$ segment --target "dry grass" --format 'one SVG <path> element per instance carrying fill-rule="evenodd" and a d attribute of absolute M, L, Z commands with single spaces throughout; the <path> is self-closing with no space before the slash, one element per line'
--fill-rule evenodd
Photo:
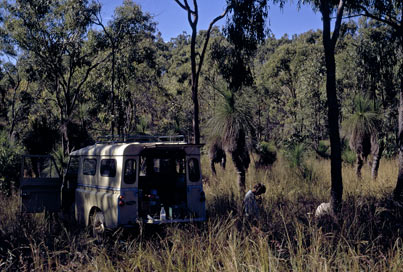
<path fill-rule="evenodd" d="M 265 183 L 268 189 L 263 199 L 263 210 L 258 230 L 243 227 L 237 214 L 241 201 L 236 183 L 236 174 L 230 162 L 226 171 L 217 168 L 217 178 L 211 175 L 207 158 L 203 158 L 203 169 L 206 181 L 205 188 L 207 200 L 208 221 L 200 225 L 187 225 L 169 226 L 161 230 L 146 230 L 139 234 L 118 230 L 111 232 L 102 244 L 92 240 L 84 229 L 78 226 L 69 226 L 45 219 L 43 214 L 20 217 L 17 210 L 18 200 L 16 196 L 0 198 L 0 270 L 39 271 L 231 271 L 403 271 L 403 217 L 401 209 L 395 207 L 389 196 L 395 184 L 397 165 L 394 160 L 382 160 L 378 180 L 373 182 L 370 178 L 368 165 L 363 168 L 363 178 L 359 181 L 355 176 L 355 170 L 346 164 L 343 169 L 344 192 L 343 221 L 338 225 L 319 227 L 310 214 L 322 202 L 328 200 L 330 183 L 330 161 L 311 159 L 306 162 L 313 173 L 305 180 L 281 157 L 270 170 L 249 169 L 247 177 L 247 188 L 258 182 Z"/>

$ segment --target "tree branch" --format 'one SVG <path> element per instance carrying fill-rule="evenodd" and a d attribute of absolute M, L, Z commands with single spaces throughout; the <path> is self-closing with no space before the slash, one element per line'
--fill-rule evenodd
<path fill-rule="evenodd" d="M 199 76 L 202 66 L 204 58 L 209 40 L 211 32 L 212 29 L 215 23 L 225 17 L 226 15 L 229 11 L 231 7 L 229 6 L 227 6 L 226 10 L 220 15 L 213 19 L 210 24 L 206 34 L 206 38 L 203 47 L 199 62 L 197 72 L 197 76 Z"/>
<path fill-rule="evenodd" d="M 380 16 L 375 15 L 369 12 L 367 8 L 361 5 L 359 6 L 364 12 L 363 16 L 369 17 L 369 18 L 377 20 L 386 24 L 396 29 L 398 29 L 400 25 L 392 20 L 388 20 Z"/>
<path fill-rule="evenodd" d="M 339 3 L 337 11 L 337 15 L 335 25 L 334 31 L 331 40 L 333 48 L 335 47 L 339 35 L 341 23 L 342 20 L 345 3 L 344 0 L 340 0 Z"/>
<path fill-rule="evenodd" d="M 76 101 L 83 85 L 87 80 L 92 70 L 105 61 L 110 57 L 110 54 L 109 54 L 104 58 L 87 69 L 86 73 L 84 77 L 77 87 L 72 100 L 71 107 L 74 108 Z M 69 115 L 68 117 L 70 117 Z"/>
<path fill-rule="evenodd" d="M 188 11 L 187 7 L 178 0 L 174 0 L 180 7 L 187 11 Z"/>

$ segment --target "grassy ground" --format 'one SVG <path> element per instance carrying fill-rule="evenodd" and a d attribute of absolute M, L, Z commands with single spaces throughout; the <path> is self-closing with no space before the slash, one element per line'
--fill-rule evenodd
<path fill-rule="evenodd" d="M 264 183 L 268 189 L 262 200 L 263 209 L 262 216 L 257 224 L 258 229 L 248 230 L 239 223 L 238 211 L 241 201 L 236 183 L 236 173 L 230 162 L 226 172 L 217 167 L 217 177 L 211 176 L 207 159 L 203 157 L 203 166 L 208 216 L 207 222 L 200 225 L 169 226 L 161 230 L 145 230 L 138 234 L 117 230 L 109 234 L 103 243 L 98 243 L 90 238 L 86 230 L 78 226 L 68 226 L 45 220 L 43 214 L 18 217 L 17 197 L 0 197 L 0 270 L 37 271 L 47 270 L 70 271 L 280 271 L 403 271 L 403 212 L 389 199 L 396 181 L 397 165 L 395 160 L 382 160 L 378 180 L 370 180 L 368 165 L 363 168 L 363 179 L 357 180 L 353 166 L 343 165 L 344 192 L 343 219 L 339 225 L 319 225 L 310 215 L 320 203 L 328 200 L 330 181 L 330 161 L 312 159 L 305 162 L 309 174 L 304 178 L 300 171 L 291 168 L 281 156 L 271 170 L 257 170 L 251 167 L 247 175 L 247 188 L 258 182 Z"/>

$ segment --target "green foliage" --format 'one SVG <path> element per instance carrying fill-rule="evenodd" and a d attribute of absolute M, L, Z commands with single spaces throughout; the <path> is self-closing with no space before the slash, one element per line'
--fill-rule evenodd
<path fill-rule="evenodd" d="M 20 169 L 21 161 L 21 156 L 23 153 L 23 149 L 18 145 L 10 141 L 6 132 L 3 129 L 0 133 L 0 193 L 10 195 L 13 186 L 18 187 Z"/>
<path fill-rule="evenodd" d="M 357 153 L 352 150 L 351 149 L 346 139 L 343 139 L 341 143 L 342 155 L 341 153 L 342 161 L 345 163 L 353 166 L 356 161 L 357 155 L 356 155 Z"/>
<path fill-rule="evenodd" d="M 0 63 L 0 126 L 18 143 L 24 142 L 32 146 L 39 146 L 39 135 L 45 134 L 39 126 L 32 128 L 33 121 L 46 115 L 51 134 L 67 132 L 70 151 L 93 143 L 93 138 L 110 133 L 113 121 L 115 133 L 183 134 L 188 136 L 192 134 L 193 108 L 191 94 L 190 35 L 183 33 L 167 42 L 162 40 L 153 17 L 146 13 L 134 1 L 125 1 L 115 12 L 113 18 L 102 26 L 100 7 L 87 1 L 67 0 L 49 3 L 34 0 L 29 6 L 20 1 L 2 1 L 2 52 L 11 53 L 11 44 L 15 50 L 15 63 Z M 211 133 L 225 133 L 231 150 L 240 143 L 243 150 L 236 150 L 244 162 L 248 161 L 245 150 L 259 142 L 274 142 L 278 147 L 301 143 L 314 147 L 319 156 L 329 157 L 329 149 L 321 142 L 328 138 L 328 130 L 324 50 L 321 30 L 307 32 L 297 35 L 278 38 L 264 35 L 264 19 L 268 12 L 264 1 L 226 1 L 235 6 L 228 12 L 226 30 L 212 29 L 199 79 L 200 125 L 203 139 L 208 139 Z M 341 26 L 340 37 L 335 48 L 337 94 L 344 131 L 357 131 L 354 135 L 368 134 L 374 128 L 385 141 L 385 155 L 390 158 L 397 154 L 398 95 L 401 81 L 402 53 L 399 35 L 392 26 L 367 18 L 356 21 L 348 21 Z M 388 9 L 393 17 L 400 6 L 371 7 L 367 2 L 368 11 L 380 13 Z M 201 52 L 207 32 L 202 30 L 196 36 L 195 51 Z M 53 142 L 60 144 L 61 134 L 48 141 L 38 152 L 54 150 Z M 375 105 L 369 115 L 358 112 Z M 357 103 L 359 96 L 365 96 L 369 103 Z M 209 125 L 216 119 L 221 119 L 215 130 Z M 349 155 L 343 160 L 353 162 L 353 156 L 346 150 Z M 378 117 L 382 124 L 370 122 Z M 363 127 L 363 121 L 371 123 Z M 257 21 L 250 23 L 252 17 Z M 244 135 L 246 144 L 242 143 Z"/>
<path fill-rule="evenodd" d="M 319 140 L 318 146 L 315 150 L 318 155 L 322 158 L 328 159 L 329 157 L 330 159 L 330 144 L 328 140 L 321 140 L 320 142 Z"/>
<path fill-rule="evenodd" d="M 256 162 L 256 166 L 259 167 L 264 167 L 271 166 L 277 159 L 277 153 L 275 145 L 271 141 L 271 143 L 263 141 L 259 142 L 256 148 L 256 151 L 259 156 L 259 160 Z"/>
<path fill-rule="evenodd" d="M 249 56 L 253 55 L 256 49 L 258 44 L 264 40 L 266 32 L 265 23 L 268 12 L 267 0 L 245 0 L 239 1 L 231 0 L 227 0 L 227 5 L 231 7 L 230 14 L 228 17 L 227 22 L 224 28 L 224 32 L 228 38 L 229 42 L 234 45 L 237 51 L 244 51 L 248 57 Z"/>
<path fill-rule="evenodd" d="M 61 176 L 63 176 L 63 174 L 67 168 L 69 160 L 69 157 L 65 155 L 63 148 L 60 146 L 54 149 L 51 154 L 55 162 L 56 166 L 59 171 Z"/>
<path fill-rule="evenodd" d="M 353 166 L 356 161 L 356 153 L 349 148 L 346 148 L 342 150 L 342 155 L 341 153 L 342 160 L 343 162 Z"/>
<path fill-rule="evenodd" d="M 298 177 L 306 181 L 311 183 L 316 182 L 318 178 L 313 166 L 308 159 L 310 156 L 310 152 L 304 143 L 299 143 L 294 145 L 289 146 L 285 151 L 285 156 L 289 164 L 289 167 L 296 173 Z"/>
<path fill-rule="evenodd" d="M 289 147 L 286 152 L 286 158 L 288 159 L 291 168 L 298 168 L 302 167 L 305 155 L 306 149 L 305 145 L 303 143 L 299 143 Z"/>
<path fill-rule="evenodd" d="M 136 126 L 136 133 L 141 134 L 147 134 L 149 123 L 150 122 L 148 118 L 143 116 L 139 118 L 139 121 L 137 125 Z"/>
<path fill-rule="evenodd" d="M 262 64 L 257 63 L 255 69 L 257 86 L 260 94 L 265 99 L 262 106 L 267 109 L 264 114 L 265 119 L 272 124 L 276 124 L 275 129 L 268 127 L 263 131 L 271 136 L 276 142 L 283 143 L 289 142 L 293 143 L 304 141 L 310 144 L 327 137 L 326 124 L 327 117 L 326 110 L 326 96 L 324 81 L 323 79 L 325 70 L 324 65 L 323 50 L 321 46 L 320 33 L 310 31 L 290 40 L 284 38 L 276 44 L 269 43 L 259 50 L 267 50 L 266 46 L 270 45 L 275 52 L 265 57 L 267 58 Z"/>

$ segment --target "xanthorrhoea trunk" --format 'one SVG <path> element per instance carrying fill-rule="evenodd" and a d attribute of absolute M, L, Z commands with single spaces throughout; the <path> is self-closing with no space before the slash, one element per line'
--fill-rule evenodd
<path fill-rule="evenodd" d="M 246 175 L 245 170 L 239 170 L 241 171 L 237 171 L 238 177 L 238 184 L 240 192 L 240 196 L 243 197 L 245 195 L 246 189 Z"/>
<path fill-rule="evenodd" d="M 240 195 L 242 198 L 245 194 L 246 184 L 246 171 L 249 165 L 250 161 L 248 150 L 243 148 L 239 148 L 232 152 L 231 151 L 231 156 L 238 175 L 237 180 L 237 181 L 239 188 Z"/>
<path fill-rule="evenodd" d="M 372 179 L 376 180 L 378 175 L 378 171 L 380 163 L 380 162 L 384 148 L 384 143 L 382 140 L 378 142 L 377 136 L 376 138 L 374 135 L 371 139 L 371 143 L 372 155 L 373 159 L 372 160 L 372 166 L 371 173 Z"/>
<path fill-rule="evenodd" d="M 211 160 L 211 167 L 212 173 L 215 177 L 216 175 L 215 163 L 214 160 Z"/>
<path fill-rule="evenodd" d="M 357 154 L 356 161 L 356 175 L 359 179 L 360 178 L 362 177 L 361 172 L 361 170 L 363 166 L 363 159 L 361 154 Z"/>
<path fill-rule="evenodd" d="M 332 36 L 331 35 L 330 12 L 332 3 L 330 1 L 322 0 L 320 8 L 322 14 L 323 28 L 323 42 L 325 54 L 326 68 L 326 87 L 328 110 L 328 122 L 331 151 L 331 205 L 335 213 L 338 214 L 341 209 L 342 196 L 343 190 L 341 160 L 341 148 L 339 130 L 339 107 L 336 90 L 336 78 L 335 51 L 335 47 L 338 37 L 344 6 L 343 0 L 340 0 L 336 18 L 335 29 Z"/>
<path fill-rule="evenodd" d="M 243 130 L 240 130 L 239 133 L 238 138 L 236 141 L 236 147 L 230 151 L 232 159 L 238 175 L 238 182 L 241 198 L 245 195 L 246 172 L 248 168 L 250 163 L 250 159 L 248 150 L 246 144 L 246 138 L 245 134 Z"/>

